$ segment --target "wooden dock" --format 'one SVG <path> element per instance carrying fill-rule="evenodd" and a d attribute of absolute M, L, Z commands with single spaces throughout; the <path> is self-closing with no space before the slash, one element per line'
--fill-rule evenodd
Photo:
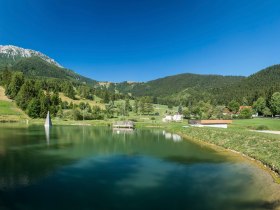
<path fill-rule="evenodd" d="M 135 125 L 134 126 L 134 122 L 130 121 L 119 121 L 114 123 L 113 124 L 113 128 L 124 128 L 133 129 Z"/>

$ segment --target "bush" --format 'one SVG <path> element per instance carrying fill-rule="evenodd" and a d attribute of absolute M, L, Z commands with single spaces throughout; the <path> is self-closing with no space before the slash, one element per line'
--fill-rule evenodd
<path fill-rule="evenodd" d="M 152 117 L 149 119 L 154 120 L 155 120 L 155 117 Z"/>
<path fill-rule="evenodd" d="M 269 127 L 265 125 L 260 125 L 256 127 L 256 130 L 269 130 Z"/>
<path fill-rule="evenodd" d="M 252 117 L 252 109 L 248 108 L 245 108 L 241 110 L 239 116 L 240 119 L 251 119 Z"/>
<path fill-rule="evenodd" d="M 83 117 L 78 109 L 74 109 L 72 112 L 72 116 L 74 120 L 82 120 L 83 118 Z"/>

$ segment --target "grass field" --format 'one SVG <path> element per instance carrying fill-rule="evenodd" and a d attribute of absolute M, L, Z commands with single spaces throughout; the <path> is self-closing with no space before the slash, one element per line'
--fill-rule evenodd
<path fill-rule="evenodd" d="M 101 104 L 101 99 L 99 97 L 95 96 L 94 95 L 94 100 L 92 100 L 82 99 L 77 96 L 75 97 L 78 99 L 74 100 L 66 96 L 62 93 L 59 93 L 59 97 L 60 97 L 62 101 L 67 101 L 70 105 L 71 101 L 73 104 L 78 104 L 82 102 L 87 103 L 89 103 L 91 107 L 92 106 L 98 106 L 102 109 L 105 109 L 105 106 L 102 102 Z"/>
<path fill-rule="evenodd" d="M 19 121 L 24 120 L 29 118 L 23 112 L 18 108 L 17 107 L 15 103 L 11 101 L 4 101 L 0 100 L 0 122 L 6 122 Z"/>
<path fill-rule="evenodd" d="M 280 131 L 280 119 L 264 118 L 255 118 L 253 119 L 235 120 L 234 120 L 232 125 L 230 125 L 230 128 L 243 129 L 256 129 L 260 126 L 266 126 L 268 130 L 271 130 Z"/>
<path fill-rule="evenodd" d="M 0 122 L 8 122 L 21 121 L 27 119 L 29 119 L 28 118 L 25 113 L 16 106 L 15 102 L 14 102 L 6 97 L 4 93 L 5 92 L 3 88 L 0 85 Z"/>

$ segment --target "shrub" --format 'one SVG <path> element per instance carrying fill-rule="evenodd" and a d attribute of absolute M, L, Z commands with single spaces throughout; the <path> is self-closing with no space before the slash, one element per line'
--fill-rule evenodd
<path fill-rule="evenodd" d="M 250 108 L 245 108 L 241 110 L 239 116 L 240 119 L 248 119 L 252 118 L 252 109 Z"/>
<path fill-rule="evenodd" d="M 258 125 L 256 128 L 256 130 L 269 130 L 269 127 L 265 125 Z"/>
<path fill-rule="evenodd" d="M 83 117 L 78 109 L 74 109 L 72 112 L 72 116 L 74 120 L 82 120 L 83 118 Z"/>

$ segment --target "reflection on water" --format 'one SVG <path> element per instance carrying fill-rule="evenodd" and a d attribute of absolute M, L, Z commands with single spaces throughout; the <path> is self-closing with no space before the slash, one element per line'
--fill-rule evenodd
<path fill-rule="evenodd" d="M 113 128 L 113 133 L 116 134 L 133 134 L 134 130 L 135 129 L 125 128 Z"/>
<path fill-rule="evenodd" d="M 0 128 L 0 209 L 10 210 L 14 209 L 24 210 L 71 209 L 266 209 L 277 206 L 277 201 L 270 199 L 271 190 L 265 186 L 271 185 L 271 180 L 264 176 L 261 170 L 247 163 L 237 161 L 220 154 L 210 149 L 182 140 L 180 136 L 159 130 L 136 130 L 128 132 L 118 131 L 113 131 L 109 128 L 62 126 L 55 126 L 46 131 L 43 127 L 34 127 L 22 128 L 10 127 Z"/>
<path fill-rule="evenodd" d="M 178 142 L 182 141 L 182 139 L 180 135 L 173 133 L 169 133 L 165 131 L 163 131 L 163 134 L 167 140 L 168 139 L 175 141 L 173 142 Z"/>
<path fill-rule="evenodd" d="M 45 132 L 47 145 L 51 144 L 50 143 L 50 129 L 52 129 L 48 126 L 45 126 Z"/>

